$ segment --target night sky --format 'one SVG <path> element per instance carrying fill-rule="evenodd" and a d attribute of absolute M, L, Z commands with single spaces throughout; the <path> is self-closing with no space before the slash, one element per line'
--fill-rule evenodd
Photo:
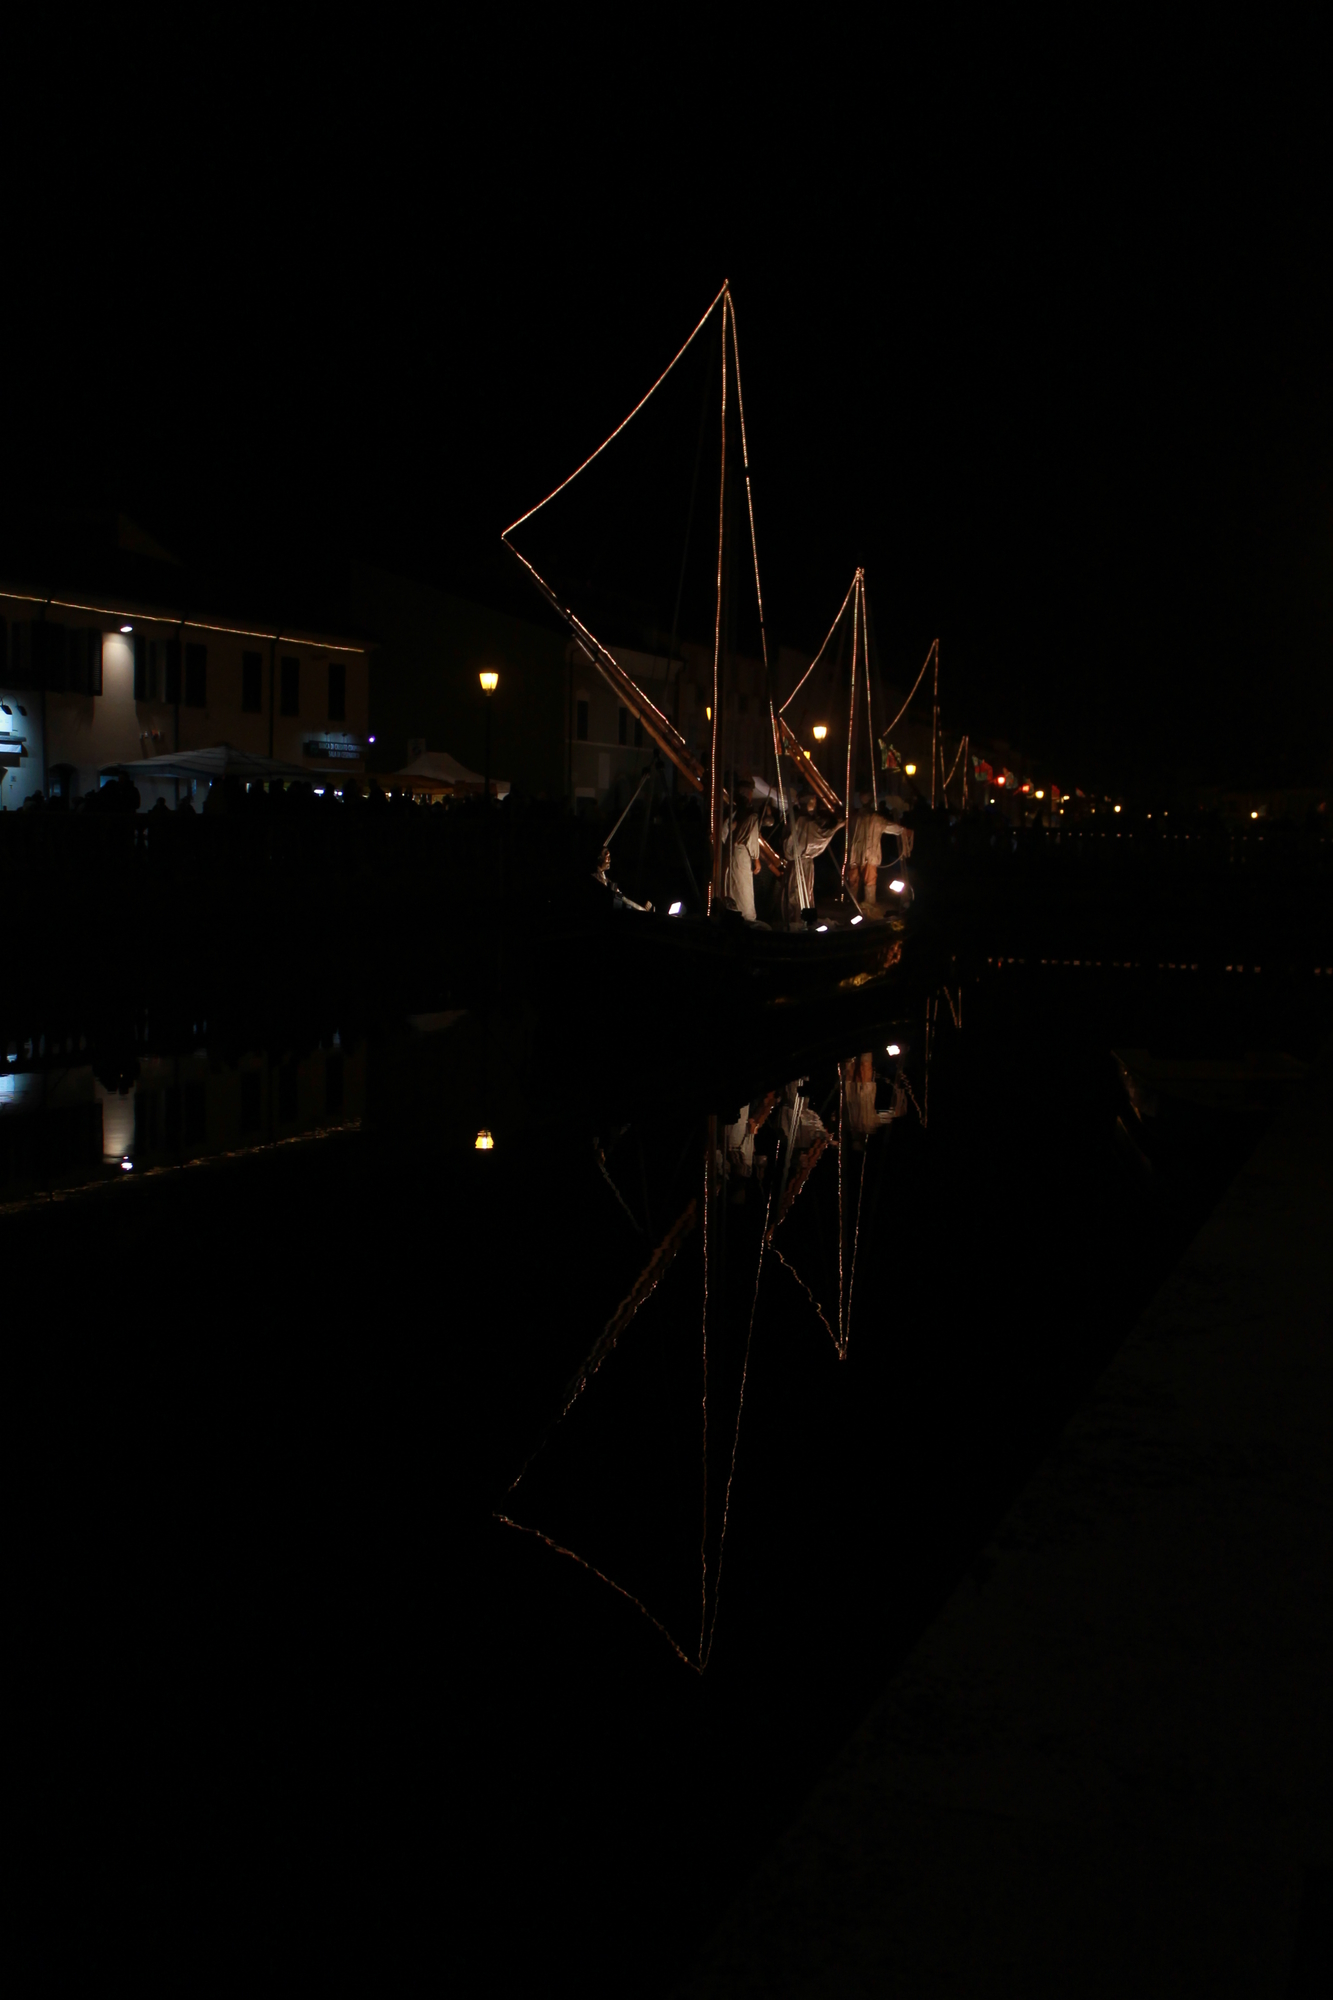
<path fill-rule="evenodd" d="M 1030 746 L 1058 780 L 1145 791 L 1193 778 L 1311 781 L 1333 772 L 1333 452 L 1330 126 L 1318 46 L 1253 38 L 1204 48 L 1127 45 L 1110 26 L 1061 45 L 1002 39 L 927 47 L 833 38 L 820 50 L 670 34 L 672 53 L 591 39 L 525 47 L 522 34 L 322 48 L 316 15 L 285 42 L 108 45 L 56 91 L 11 93 L 4 140 L 11 234 L 3 328 L 7 505 L 120 506 L 186 556 L 242 563 L 258 549 L 311 576 L 355 553 L 462 589 L 495 575 L 494 538 L 620 420 L 727 277 L 736 296 L 770 624 L 782 642 L 814 646 L 862 562 L 886 671 L 907 672 L 941 634 L 947 724 Z"/>

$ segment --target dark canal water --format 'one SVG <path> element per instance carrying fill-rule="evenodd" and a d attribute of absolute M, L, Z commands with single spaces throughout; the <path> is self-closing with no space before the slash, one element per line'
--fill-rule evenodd
<path fill-rule="evenodd" d="M 215 1964 L 245 1977 L 342 1971 L 469 1991 L 662 1992 L 919 1634 L 1263 1127 L 1265 1095 L 1136 1127 L 1109 1051 L 1310 1057 L 1328 1029 L 1333 981 L 982 964 L 820 1025 L 801 1046 L 694 1089 L 649 1037 L 569 1047 L 531 1008 L 379 1019 L 330 1001 L 266 1028 L 207 1003 L 33 1025 L 6 1044 L 0 1131 L 10 1399 L 19 1443 L 14 1636 L 21 1738 L 32 1757 L 31 1840 L 49 1879 L 68 1884 L 51 1952 L 191 1980 Z M 570 1402 L 600 1339 L 606 1354 Z"/>

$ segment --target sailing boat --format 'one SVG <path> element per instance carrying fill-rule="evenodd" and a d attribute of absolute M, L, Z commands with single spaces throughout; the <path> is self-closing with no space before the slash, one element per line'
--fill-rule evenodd
<path fill-rule="evenodd" d="M 722 765 L 722 728 L 729 665 L 724 640 L 724 580 L 727 574 L 728 498 L 736 498 L 737 472 L 746 520 L 779 811 L 789 819 L 783 760 L 795 770 L 799 790 L 812 789 L 826 810 L 843 817 L 851 803 L 855 727 L 860 693 L 860 640 L 854 636 L 844 801 L 782 718 L 774 696 L 757 547 L 751 473 L 741 385 L 735 310 L 726 282 L 671 362 L 610 435 L 562 482 L 503 530 L 502 541 L 573 636 L 573 641 L 663 759 L 670 761 L 685 789 L 706 799 L 710 862 L 705 908 L 690 914 L 681 899 L 666 919 L 608 911 L 606 924 L 587 926 L 578 947 L 609 943 L 600 971 L 622 968 L 640 985 L 682 987 L 694 1002 L 737 998 L 772 1009 L 860 989 L 882 980 L 900 959 L 905 916 L 870 922 L 845 894 L 836 908 L 797 929 L 782 932 L 747 922 L 724 905 L 723 882 L 730 809 Z M 720 317 L 721 354 L 716 583 L 714 598 L 710 723 L 706 761 L 696 756 L 674 721 L 650 697 L 515 539 L 593 466 L 642 414 L 690 349 Z M 865 631 L 863 577 L 857 571 L 858 632 Z M 786 865 L 766 841 L 761 856 L 776 873 Z M 863 677 L 869 711 L 868 659 Z"/>

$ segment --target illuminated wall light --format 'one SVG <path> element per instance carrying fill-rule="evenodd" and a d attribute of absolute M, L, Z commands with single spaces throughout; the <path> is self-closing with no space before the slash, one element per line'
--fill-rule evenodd
<path fill-rule="evenodd" d="M 474 1150 L 486 1152 L 494 1149 L 494 1139 L 489 1130 L 484 1129 L 478 1132 L 474 1144 Z"/>
<path fill-rule="evenodd" d="M 1250 816 L 1251 820 L 1257 820 L 1258 816 L 1259 816 L 1257 811 L 1251 811 Z"/>
<path fill-rule="evenodd" d="M 1044 790 L 1037 790 L 1034 795 L 1037 800 L 1041 800 L 1045 797 Z"/>
<path fill-rule="evenodd" d="M 121 624 L 120 629 L 121 635 L 128 635 L 132 633 L 133 627 L 131 623 Z"/>
<path fill-rule="evenodd" d="M 705 706 L 705 712 L 706 720 L 711 723 L 712 717 L 712 710 L 711 706 Z"/>

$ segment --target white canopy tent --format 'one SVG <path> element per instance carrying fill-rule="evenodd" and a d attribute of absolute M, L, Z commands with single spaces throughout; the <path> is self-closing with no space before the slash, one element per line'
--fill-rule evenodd
<path fill-rule="evenodd" d="M 485 784 L 484 775 L 468 770 L 447 752 L 426 752 L 413 759 L 402 771 L 377 778 L 377 782 L 386 787 L 400 790 L 439 793 L 460 791 L 481 793 Z M 496 796 L 503 799 L 510 792 L 510 781 L 493 777 L 490 782 Z"/>

